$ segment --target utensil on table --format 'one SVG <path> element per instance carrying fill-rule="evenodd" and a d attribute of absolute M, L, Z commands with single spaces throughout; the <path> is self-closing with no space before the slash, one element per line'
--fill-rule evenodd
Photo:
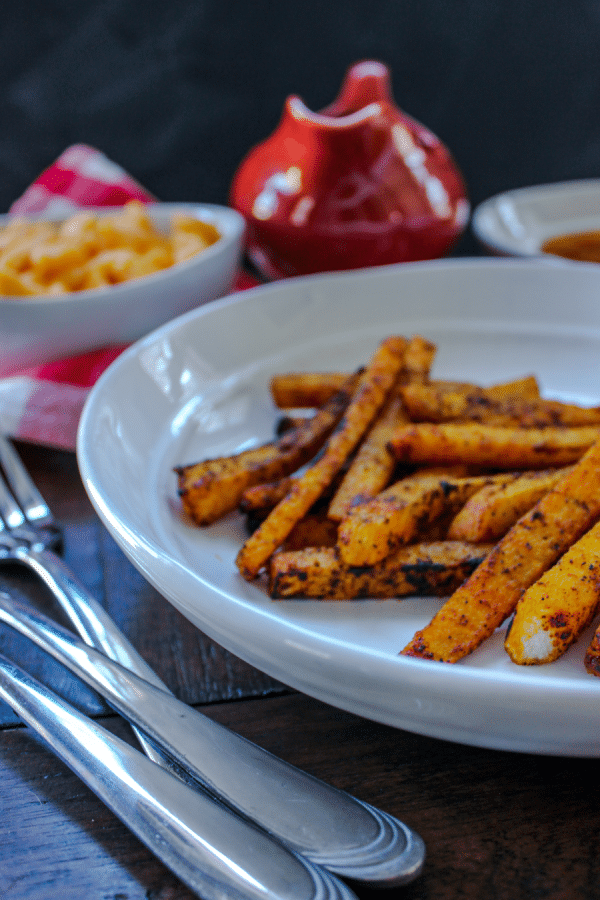
<path fill-rule="evenodd" d="M 422 839 L 399 820 L 299 770 L 199 713 L 194 712 L 194 740 L 189 748 L 189 767 L 205 789 L 270 832 L 313 861 L 340 875 L 375 885 L 394 886 L 413 880 L 422 869 L 426 851 Z M 12 489 L 0 478 L 0 559 L 22 562 L 38 574 L 54 595 L 85 642 L 119 663 L 165 695 L 155 694 L 167 707 L 173 695 L 117 628 L 104 609 L 78 581 L 46 541 L 47 528 L 52 522 L 51 514 L 10 443 L 0 436 L 0 463 Z M 138 730 L 144 750 L 159 764 L 169 766 L 174 774 L 181 775 L 181 771 Z M 45 508 L 43 514 L 28 520 L 26 514 L 33 496 L 33 510 Z M 36 521 L 44 521 L 44 528 L 37 530 Z M 192 715 L 188 707 L 182 705 L 182 712 Z M 25 501 L 22 506 L 16 501 L 22 497 Z"/>
<path fill-rule="evenodd" d="M 101 606 L 75 579 L 71 572 L 54 550 L 59 539 L 59 531 L 48 506 L 8 440 L 0 434 L 0 561 L 21 562 L 34 571 L 46 584 L 81 635 L 125 666 L 130 665 L 129 651 L 138 656 L 132 647 L 119 640 L 117 629 L 111 622 L 108 628 L 103 627 L 103 619 L 108 619 Z M 171 770 L 173 764 L 140 733 L 136 736 L 149 758 Z M 138 662 L 146 668 L 146 678 L 152 673 L 139 657 Z M 7 480 L 2 477 L 2 469 Z"/>
<path fill-rule="evenodd" d="M 283 900 L 357 900 L 352 891 L 336 877 L 310 862 L 209 796 L 195 790 L 80 713 L 22 670 L 0 657 L 0 696 L 14 708 L 26 723 L 35 729 L 58 755 L 177 876 L 204 900 L 221 900 L 224 896 L 245 900 L 264 900 L 265 896 Z"/>

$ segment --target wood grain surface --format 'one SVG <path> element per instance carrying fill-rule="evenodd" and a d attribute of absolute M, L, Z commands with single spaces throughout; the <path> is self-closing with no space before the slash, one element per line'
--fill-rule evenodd
<path fill-rule="evenodd" d="M 96 519 L 82 488 L 73 454 L 23 447 L 19 449 L 64 527 L 64 554 L 80 578 L 106 606 L 143 655 L 182 699 L 285 759 L 403 819 L 422 835 L 429 851 L 423 875 L 407 888 L 383 894 L 357 887 L 358 898 L 400 897 L 412 900 L 600 900 L 600 803 L 595 778 L 597 760 L 548 758 L 470 748 L 414 735 L 361 719 L 291 691 L 231 655 L 187 623 L 133 569 Z M 73 774 L 3 705 L 0 711 L 0 899 L 9 900 L 187 900 L 192 896 Z M 4 626 L 0 630 L 0 650 L 116 733 L 134 742 L 128 725 L 110 712 L 94 693 Z M 12 566 L 0 569 L 0 586 L 29 599 L 64 621 L 39 584 L 22 569 Z"/>

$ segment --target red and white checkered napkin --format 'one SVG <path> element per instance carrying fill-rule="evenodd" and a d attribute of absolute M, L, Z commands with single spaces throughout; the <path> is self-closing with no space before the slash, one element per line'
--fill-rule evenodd
<path fill-rule="evenodd" d="M 35 181 L 9 209 L 9 215 L 36 215 L 46 211 L 51 215 L 68 215 L 82 207 L 91 206 L 119 206 L 131 199 L 138 199 L 144 202 L 151 202 L 156 199 L 117 165 L 100 152 L 86 145 L 78 144 L 67 148 L 50 167 L 43 171 Z"/>
<path fill-rule="evenodd" d="M 83 404 L 91 387 L 99 376 L 125 347 L 107 348 L 23 371 L 11 377 L 0 379 L 0 430 L 20 440 L 71 450 L 75 447 L 77 427 Z M 55 215 L 68 215 L 80 208 L 92 206 L 119 206 L 132 198 L 151 203 L 156 199 L 117 165 L 96 149 L 78 143 L 66 149 L 49 168 L 43 171 L 36 180 L 10 208 L 9 215 L 34 215 L 45 212 Z M 254 286 L 256 282 L 241 272 L 233 290 L 239 290 Z"/>

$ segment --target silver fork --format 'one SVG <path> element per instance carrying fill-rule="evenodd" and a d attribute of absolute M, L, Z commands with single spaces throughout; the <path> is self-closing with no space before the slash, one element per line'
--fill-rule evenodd
<path fill-rule="evenodd" d="M 201 714 L 197 716 L 195 754 L 188 773 L 174 763 L 136 728 L 143 750 L 156 762 L 187 781 L 202 778 L 200 786 L 311 860 L 335 873 L 376 886 L 389 887 L 407 883 L 421 873 L 426 851 L 421 837 L 399 820 L 297 769 Z M 104 609 L 82 585 L 52 548 L 58 532 L 49 509 L 10 443 L 0 435 L 0 460 L 8 485 L 0 473 L 0 560 L 21 562 L 36 573 L 49 588 L 84 641 L 165 693 L 171 692 L 118 629 Z M 240 770 L 247 770 L 248 777 L 240 778 Z"/>
<path fill-rule="evenodd" d="M 311 862 L 207 794 L 197 791 L 151 761 L 143 754 L 79 712 L 29 675 L 0 656 L 0 697 L 10 704 L 21 717 L 127 826 L 195 893 L 204 900 L 222 900 L 226 897 L 251 900 L 358 900 L 353 891 L 334 875 Z M 82 644 L 89 653 L 99 652 Z M 107 663 L 111 662 L 102 654 L 98 654 Z"/>

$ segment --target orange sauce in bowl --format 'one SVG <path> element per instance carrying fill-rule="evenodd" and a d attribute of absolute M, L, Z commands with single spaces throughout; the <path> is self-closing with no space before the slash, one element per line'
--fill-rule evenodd
<path fill-rule="evenodd" d="M 573 260 L 591 262 L 600 262 L 600 230 L 561 235 L 547 239 L 540 247 L 543 252 Z"/>

